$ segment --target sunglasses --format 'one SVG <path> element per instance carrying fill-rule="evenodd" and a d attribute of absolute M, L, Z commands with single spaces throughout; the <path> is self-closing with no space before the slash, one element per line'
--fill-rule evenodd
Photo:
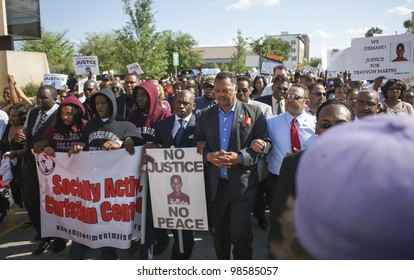
<path fill-rule="evenodd" d="M 323 96 L 322 95 L 326 97 L 327 96 L 327 92 L 317 92 L 313 93 L 310 94 L 313 94 L 317 97 Z"/>
<path fill-rule="evenodd" d="M 214 86 L 209 84 L 204 84 L 204 88 L 214 88 Z"/>
<path fill-rule="evenodd" d="M 285 93 L 284 98 L 290 100 L 295 100 L 297 101 L 304 98 L 304 97 L 301 96 L 297 94 L 286 94 Z"/>
<path fill-rule="evenodd" d="M 287 92 L 289 90 L 287 89 L 289 88 L 285 87 L 276 86 L 277 89 L 281 91 Z"/>
<path fill-rule="evenodd" d="M 246 92 L 247 94 L 249 90 L 245 88 L 243 89 L 238 89 L 237 92 L 240 93 L 241 92 L 245 94 Z"/>

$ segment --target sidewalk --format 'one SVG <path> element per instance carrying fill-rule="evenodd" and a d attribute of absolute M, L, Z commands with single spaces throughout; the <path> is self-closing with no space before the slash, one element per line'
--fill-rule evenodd
<path fill-rule="evenodd" d="M 37 247 L 37 243 L 34 239 L 36 232 L 33 226 L 24 227 L 29 220 L 26 211 L 14 204 L 6 218 L 0 225 L 0 260 L 69 260 L 69 248 L 71 241 L 68 242 L 68 247 L 57 254 L 54 254 L 50 251 L 45 251 L 42 255 L 34 256 L 30 253 Z M 208 232 L 195 232 L 195 244 L 192 255 L 192 259 L 197 260 L 216 260 L 213 244 L 213 236 Z M 252 225 L 254 233 L 254 244 L 253 259 L 258 260 L 265 260 L 267 255 L 266 250 L 266 245 L 267 233 L 258 227 L 256 219 L 252 218 Z M 117 249 L 119 260 L 135 260 L 139 259 L 139 252 L 132 256 L 128 255 L 126 250 Z M 159 256 L 153 258 L 157 260 L 166 260 L 170 259 L 173 240 L 171 233 L 169 247 Z M 99 259 L 99 250 L 89 249 L 85 255 L 85 259 Z"/>

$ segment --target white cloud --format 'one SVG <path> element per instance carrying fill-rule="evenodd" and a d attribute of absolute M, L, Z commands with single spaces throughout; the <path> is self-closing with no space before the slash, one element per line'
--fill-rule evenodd
<path fill-rule="evenodd" d="M 352 28 L 354 29 L 349 29 L 347 32 L 350 34 L 365 34 L 368 30 L 370 28 Z"/>
<path fill-rule="evenodd" d="M 238 0 L 240 1 L 234 3 L 230 5 L 225 8 L 226 10 L 239 9 L 246 9 L 251 8 L 255 6 L 259 6 L 270 7 L 276 6 L 280 4 L 280 0 Z"/>
<path fill-rule="evenodd" d="M 413 10 L 414 9 L 412 9 L 405 7 L 397 6 L 391 9 L 387 10 L 387 13 L 403 15 L 410 15 Z"/>
<path fill-rule="evenodd" d="M 407 3 L 413 3 L 414 1 L 414 0 L 406 0 Z"/>
<path fill-rule="evenodd" d="M 315 32 L 310 34 L 309 36 L 313 38 L 331 38 L 335 37 L 331 34 L 321 30 L 319 30 Z"/>

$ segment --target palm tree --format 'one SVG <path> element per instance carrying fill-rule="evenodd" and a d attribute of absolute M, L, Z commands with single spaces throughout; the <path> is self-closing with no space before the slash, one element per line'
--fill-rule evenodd
<path fill-rule="evenodd" d="M 406 34 L 412 33 L 413 31 L 414 22 L 411 20 L 406 20 L 405 22 L 404 20 L 403 26 L 406 30 Z"/>
<path fill-rule="evenodd" d="M 373 37 L 375 33 L 376 34 L 382 34 L 383 32 L 383 30 L 377 27 L 373 27 L 371 28 L 366 32 L 365 37 Z"/>

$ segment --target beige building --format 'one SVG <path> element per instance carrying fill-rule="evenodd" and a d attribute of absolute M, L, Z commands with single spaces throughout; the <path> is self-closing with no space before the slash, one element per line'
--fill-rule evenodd
<path fill-rule="evenodd" d="M 230 64 L 231 58 L 236 51 L 236 47 L 234 46 L 219 46 L 215 47 L 196 47 L 192 49 L 199 51 L 201 53 L 203 62 L 202 63 L 201 68 L 204 68 L 209 67 L 212 63 L 216 63 L 219 67 L 222 63 L 224 63 L 228 65 Z"/>

